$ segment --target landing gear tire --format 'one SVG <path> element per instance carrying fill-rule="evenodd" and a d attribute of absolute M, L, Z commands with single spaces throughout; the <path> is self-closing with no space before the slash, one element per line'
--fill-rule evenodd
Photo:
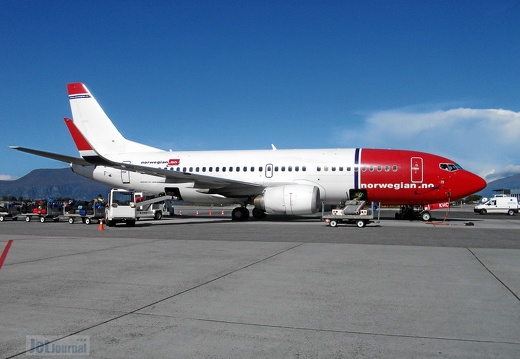
<path fill-rule="evenodd" d="M 513 216 L 515 212 L 513 211 L 515 210 L 509 209 L 507 214 L 510 216 Z"/>
<path fill-rule="evenodd" d="M 156 220 L 160 220 L 162 219 L 162 215 L 163 215 L 161 211 L 157 211 L 156 213 L 155 211 L 154 218 Z"/>
<path fill-rule="evenodd" d="M 480 212 L 481 215 L 483 215 L 487 214 L 487 210 L 485 209 L 481 209 Z"/>
<path fill-rule="evenodd" d="M 30 222 L 31 221 L 31 217 L 30 216 L 26 216 L 25 219 L 26 222 Z"/>
<path fill-rule="evenodd" d="M 86 225 L 90 225 L 91 223 L 91 219 L 89 218 L 85 218 L 84 224 L 85 222 Z"/>
<path fill-rule="evenodd" d="M 40 217 L 40 221 L 41 223 L 45 223 L 46 220 L 45 217 Z"/>
<path fill-rule="evenodd" d="M 74 224 L 75 221 L 74 218 L 69 218 L 68 221 L 69 224 Z"/>
<path fill-rule="evenodd" d="M 332 227 L 337 227 L 338 223 L 336 220 L 331 220 L 329 224 L 331 228 Z"/>
<path fill-rule="evenodd" d="M 232 220 L 237 221 L 244 221 L 248 219 L 249 217 L 249 210 L 245 207 L 238 207 L 232 210 Z"/>
<path fill-rule="evenodd" d="M 431 214 L 427 211 L 425 211 L 421 213 L 421 219 L 426 222 L 430 221 L 431 219 Z"/>

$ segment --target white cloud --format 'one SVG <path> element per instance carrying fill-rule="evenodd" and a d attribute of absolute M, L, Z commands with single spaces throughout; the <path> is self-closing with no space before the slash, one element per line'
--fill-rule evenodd
<path fill-rule="evenodd" d="M 374 113 L 368 116 L 363 127 L 355 131 L 356 141 L 355 146 L 412 149 L 435 153 L 450 158 L 469 170 L 483 176 L 494 179 L 520 173 L 520 159 L 517 154 L 520 147 L 520 112 L 500 109 L 485 109 L 457 108 L 455 109 L 430 111 L 398 110 L 382 111 Z M 353 132 L 349 130 L 344 136 L 347 142 L 352 145 Z"/>
<path fill-rule="evenodd" d="M 0 174 L 0 180 L 14 180 L 18 178 L 18 177 L 13 176 L 9 175 L 6 175 Z"/>

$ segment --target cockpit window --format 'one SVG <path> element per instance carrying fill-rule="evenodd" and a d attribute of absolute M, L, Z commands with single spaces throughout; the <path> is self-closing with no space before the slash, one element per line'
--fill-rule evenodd
<path fill-rule="evenodd" d="M 442 163 L 439 165 L 441 169 L 451 172 L 458 171 L 456 170 L 461 170 L 462 168 L 460 165 L 451 163 Z"/>

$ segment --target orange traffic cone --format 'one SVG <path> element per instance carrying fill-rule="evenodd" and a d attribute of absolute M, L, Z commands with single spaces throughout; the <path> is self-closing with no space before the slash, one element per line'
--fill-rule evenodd
<path fill-rule="evenodd" d="M 209 216 L 212 216 L 212 211 L 210 208 L 209 212 Z"/>
<path fill-rule="evenodd" d="M 99 225 L 98 229 L 99 231 L 103 231 L 105 230 L 104 226 L 103 221 L 101 218 L 99 221 Z"/>

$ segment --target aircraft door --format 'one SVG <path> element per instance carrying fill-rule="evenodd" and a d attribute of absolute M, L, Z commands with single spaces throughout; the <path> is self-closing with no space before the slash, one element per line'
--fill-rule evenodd
<path fill-rule="evenodd" d="M 423 158 L 419 157 L 412 157 L 411 160 L 411 182 L 414 183 L 422 183 L 423 181 Z"/>
<path fill-rule="evenodd" d="M 121 171 L 121 175 L 122 183 L 125 184 L 129 184 L 130 182 L 130 175 L 129 171 L 122 169 Z M 123 163 L 131 164 L 130 163 L 132 162 L 128 161 L 123 161 Z"/>
<path fill-rule="evenodd" d="M 273 165 L 271 164 L 266 164 L 265 169 L 265 174 L 266 178 L 272 178 L 273 174 Z"/>

